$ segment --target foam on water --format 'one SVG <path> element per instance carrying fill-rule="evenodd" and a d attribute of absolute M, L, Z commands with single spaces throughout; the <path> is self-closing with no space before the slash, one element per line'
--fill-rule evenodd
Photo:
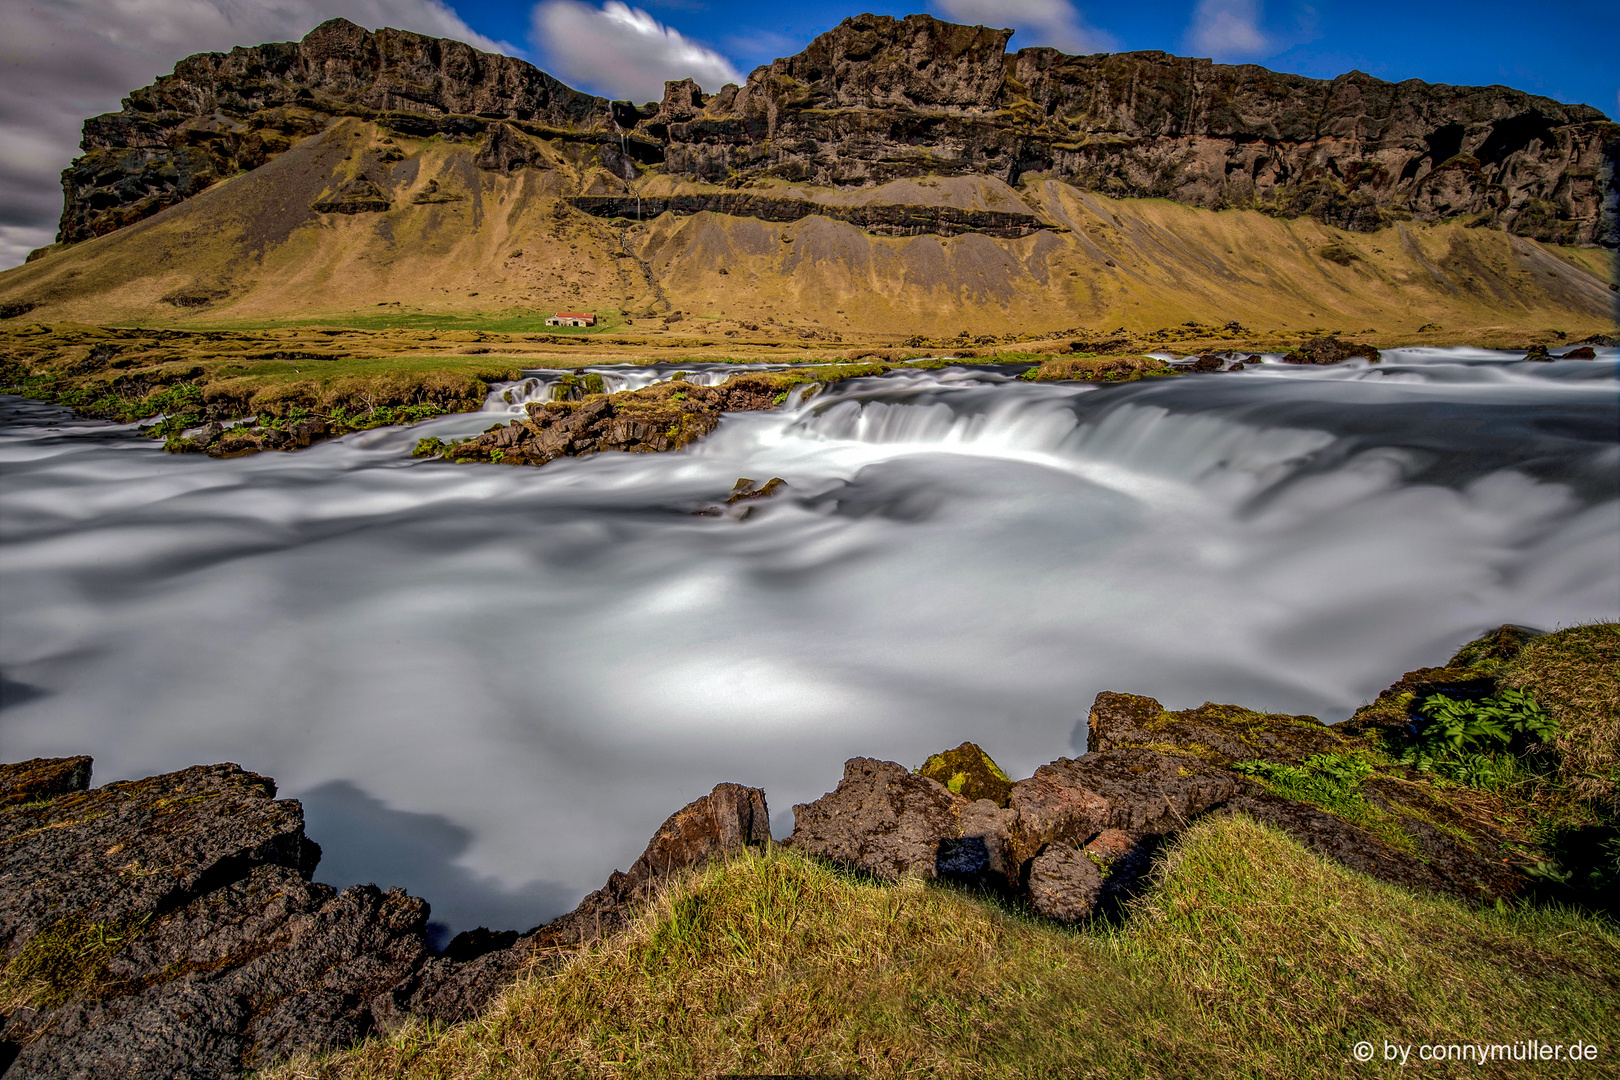
<path fill-rule="evenodd" d="M 729 415 L 710 438 L 682 453 L 564 459 L 538 470 L 410 460 L 420 436 L 466 437 L 544 393 L 546 377 L 497 388 L 487 411 L 347 437 L 302 451 L 221 461 L 169 454 L 126 430 L 11 400 L 0 433 L 0 662 L 6 681 L 0 732 L 6 758 L 90 752 L 99 782 L 223 759 L 270 775 L 307 805 L 311 833 L 326 849 L 320 880 L 408 885 L 450 925 L 532 926 L 629 863 L 665 814 L 725 779 L 766 787 L 782 833 L 792 806 L 833 787 L 844 759 L 859 753 L 910 762 L 972 737 L 1017 775 L 1082 748 L 1089 700 L 1103 688 L 1152 694 L 1178 708 L 1213 699 L 1340 719 L 1407 668 L 1438 661 L 1478 630 L 1506 621 L 1547 627 L 1620 615 L 1620 459 L 1615 358 L 1535 365 L 1476 350 L 1401 350 L 1381 364 L 1312 369 L 1270 363 L 1242 372 L 1103 387 L 1022 383 L 1008 370 L 911 371 L 836 387 L 773 412 Z M 723 500 L 736 478 L 789 482 L 744 521 L 690 513 Z M 627 378 L 668 377 L 672 369 L 591 369 Z"/>

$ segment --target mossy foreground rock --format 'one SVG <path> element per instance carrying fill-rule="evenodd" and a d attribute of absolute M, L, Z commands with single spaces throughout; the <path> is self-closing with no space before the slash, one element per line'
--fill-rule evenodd
<path fill-rule="evenodd" d="M 91 773 L 92 759 L 86 756 L 56 759 L 34 759 L 6 767 L 0 774 L 0 809 L 19 803 L 43 800 L 56 796 L 87 789 Z"/>
<path fill-rule="evenodd" d="M 1002 807 L 1006 807 L 1013 783 L 995 762 L 979 747 L 968 740 L 954 749 L 933 755 L 917 771 L 919 775 L 935 780 L 944 785 L 952 792 L 970 801 L 987 799 Z"/>
<path fill-rule="evenodd" d="M 340 892 L 310 879 L 321 852 L 304 834 L 300 803 L 276 799 L 274 782 L 227 763 L 88 790 L 89 758 L 70 758 L 0 766 L 0 792 L 29 795 L 0 809 L 0 1066 L 8 1080 L 60 1077 L 187 1078 L 234 1077 L 297 1052 L 338 1048 L 416 1016 L 450 1022 L 470 1017 L 527 962 L 612 931 L 673 872 L 769 837 L 769 818 L 762 791 L 726 784 L 671 816 L 628 874 L 618 874 L 576 911 L 524 935 L 476 930 L 459 936 L 440 957 L 427 948 L 428 903 L 398 890 L 359 885 Z"/>
<path fill-rule="evenodd" d="M 1351 723 L 1329 728 L 1314 717 L 1270 714 L 1218 703 L 1172 712 L 1152 698 L 1104 691 L 1097 695 L 1089 717 L 1088 754 L 1052 762 L 1004 789 L 986 779 L 993 765 L 972 742 L 933 757 L 911 778 L 897 763 L 852 759 L 837 790 L 795 811 L 798 823 L 788 845 L 883 879 L 909 874 L 989 887 L 1025 902 L 1037 913 L 1065 921 L 1084 919 L 1131 894 L 1161 842 L 1203 816 L 1243 815 L 1279 828 L 1309 849 L 1381 881 L 1478 902 L 1535 895 L 1601 904 L 1602 884 L 1616 875 L 1593 862 L 1596 852 L 1617 847 L 1602 769 L 1612 770 L 1620 716 L 1620 628 L 1599 625 L 1539 638 L 1519 627 L 1502 627 L 1467 645 L 1446 666 L 1408 673 Z M 1420 721 L 1415 706 L 1429 694 L 1486 696 L 1501 687 L 1535 684 L 1565 715 L 1563 762 L 1584 762 L 1568 776 L 1520 771 L 1508 785 L 1472 785 L 1430 775 L 1399 756 Z"/>

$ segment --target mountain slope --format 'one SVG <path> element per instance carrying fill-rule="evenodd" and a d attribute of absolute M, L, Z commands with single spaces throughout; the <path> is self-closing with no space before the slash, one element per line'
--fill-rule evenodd
<path fill-rule="evenodd" d="M 114 114 L 86 122 L 86 154 L 65 176 L 64 237 L 81 236 L 0 275 L 0 315 L 58 321 L 239 324 L 294 319 L 346 322 L 385 315 L 515 317 L 586 308 L 616 333 L 783 336 L 852 342 L 952 336 L 1013 338 L 1079 329 L 1144 331 L 1189 321 L 1291 331 L 1321 327 L 1409 334 L 1436 323 L 1459 335 L 1495 329 L 1605 331 L 1612 325 L 1614 269 L 1608 249 L 1518 236 L 1539 212 L 1551 238 L 1606 237 L 1590 163 L 1620 148 L 1619 129 L 1590 111 L 1500 89 L 1464 90 L 1347 77 L 1332 84 L 1141 54 L 1072 58 L 1041 49 L 1004 56 L 1005 32 L 862 16 L 709 100 L 688 83 L 670 83 L 663 104 L 638 109 L 577 93 L 519 61 L 392 30 L 370 34 L 336 19 L 299 42 L 192 57 Z M 1230 155 L 1265 151 L 1281 186 L 1239 193 Z M 1411 133 L 1444 120 L 1457 129 L 1466 169 Z M 1446 176 L 1456 209 L 1510 192 L 1507 207 L 1443 214 L 1431 197 Z M 1548 122 L 1515 143 L 1501 133 L 1527 108 Z M 1161 190 L 1180 201 L 1103 194 Z M 1085 127 L 1087 143 L 1046 153 Z M 1327 195 L 1294 214 L 1306 188 Z M 1176 91 L 1170 69 L 1192 73 Z"/>

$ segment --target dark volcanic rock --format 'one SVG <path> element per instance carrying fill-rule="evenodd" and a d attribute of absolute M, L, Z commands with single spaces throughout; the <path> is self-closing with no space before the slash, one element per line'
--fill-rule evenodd
<path fill-rule="evenodd" d="M 1075 922 L 1092 915 L 1103 888 L 1103 873 L 1087 855 L 1064 843 L 1055 842 L 1045 846 L 1032 861 L 1027 881 L 1030 908 L 1038 914 L 1058 921 Z"/>
<path fill-rule="evenodd" d="M 649 220 L 667 211 L 682 216 L 706 211 L 776 222 L 792 222 L 814 215 L 846 222 L 873 234 L 893 236 L 929 234 L 952 236 L 971 232 L 1003 238 L 1019 238 L 1043 229 L 1067 231 L 1062 227 L 1029 213 L 1010 211 L 968 210 L 947 206 L 892 204 L 850 206 L 806 200 L 773 198 L 746 192 L 717 192 L 674 195 L 666 198 L 626 196 L 585 196 L 568 199 L 571 205 L 595 216 Z"/>
<path fill-rule="evenodd" d="M 7 807 L 0 818 L 0 947 L 9 955 L 53 922 L 70 917 L 90 922 L 108 922 L 171 912 L 200 895 L 242 877 L 257 865 L 273 865 L 308 874 L 318 861 L 319 848 L 305 838 L 299 803 L 274 800 L 274 782 L 231 765 L 212 765 L 139 781 L 117 782 L 38 804 Z"/>
<path fill-rule="evenodd" d="M 644 852 L 627 873 L 636 890 L 646 892 L 678 870 L 701 866 L 714 858 L 752 846 L 762 846 L 770 841 L 769 813 L 765 795 L 762 790 L 725 782 L 715 787 L 711 793 L 689 804 L 669 817 L 650 840 Z"/>
<path fill-rule="evenodd" d="M 649 900 L 674 873 L 770 841 L 769 811 L 763 790 L 723 782 L 706 795 L 668 817 L 628 872 L 615 871 L 603 887 L 586 896 L 575 909 L 544 925 L 510 938 L 483 930 L 457 936 L 442 957 L 427 961 L 417 973 L 372 1004 L 380 1026 L 392 1029 L 412 1015 L 427 1016 L 450 1024 L 473 1017 L 500 989 L 529 964 L 555 962 L 565 951 L 608 937 L 624 928 L 639 905 Z"/>
<path fill-rule="evenodd" d="M 1020 859 L 1029 858 L 1047 844 L 1058 841 L 1080 846 L 1107 828 L 1138 835 L 1165 834 L 1179 830 L 1200 813 L 1236 794 L 1242 784 L 1230 773 L 1204 765 L 1195 759 L 1134 748 L 1090 753 L 1078 759 L 1060 759 L 1037 769 L 1031 778 L 1014 784 L 1009 805 L 1019 813 L 1017 852 Z"/>
<path fill-rule="evenodd" d="M 1383 881 L 1432 892 L 1450 891 L 1448 883 L 1419 860 L 1392 848 L 1368 832 L 1318 808 L 1259 790 L 1251 789 L 1225 803 L 1215 811 L 1219 815 L 1241 813 L 1286 832 L 1307 848 L 1351 868 Z"/>
<path fill-rule="evenodd" d="M 525 966 L 561 956 L 561 950 L 617 929 L 674 872 L 770 837 L 764 792 L 727 783 L 668 818 L 628 875 L 618 873 L 574 912 L 526 935 L 482 929 L 459 935 L 440 958 L 427 948 L 428 903 L 397 890 L 358 885 L 340 892 L 309 880 L 320 850 L 304 836 L 299 803 L 276 799 L 272 781 L 227 763 L 88 790 L 89 758 L 0 765 L 0 790 L 26 799 L 0 807 L 0 942 L 11 1012 L 0 1016 L 0 1066 L 9 1080 L 98 1076 L 158 1079 L 236 1077 L 297 1052 L 333 1050 L 416 1015 L 452 1022 L 472 1017 Z"/>
<path fill-rule="evenodd" d="M 959 814 L 966 802 L 936 781 L 913 774 L 897 763 L 856 757 L 846 762 L 844 776 L 834 791 L 809 804 L 794 806 L 795 828 L 785 845 L 799 851 L 888 880 L 914 875 L 930 880 L 936 876 L 941 840 L 959 837 Z"/>
<path fill-rule="evenodd" d="M 38 758 L 5 767 L 0 773 L 0 809 L 18 803 L 44 800 L 58 795 L 87 791 L 93 760 L 87 756 L 54 759 Z"/>
<path fill-rule="evenodd" d="M 317 26 L 301 42 L 279 43 L 187 57 L 170 74 L 128 96 L 123 111 L 96 117 L 85 122 L 81 146 L 85 152 L 63 172 L 65 203 L 59 238 L 70 242 L 99 236 L 170 206 L 243 169 L 256 167 L 339 116 L 365 116 L 417 136 L 473 137 L 498 119 L 555 134 L 580 133 L 616 143 L 607 101 L 571 89 L 522 60 L 478 51 L 460 42 L 389 29 L 371 33 L 341 18 Z"/>
<path fill-rule="evenodd" d="M 81 155 L 63 174 L 65 202 L 59 239 L 67 243 L 105 234 L 200 192 L 221 178 L 266 162 L 338 117 L 362 117 L 415 137 L 484 138 L 477 164 L 502 171 L 542 165 L 532 138 L 582 149 L 615 178 L 649 167 L 736 188 L 758 179 L 847 187 L 933 174 L 990 176 L 1015 185 L 1030 175 L 1124 197 L 1160 197 L 1205 207 L 1248 206 L 1287 216 L 1308 214 L 1345 229 L 1371 230 L 1395 220 L 1468 217 L 1547 242 L 1620 244 L 1601 206 L 1620 154 L 1620 129 L 1598 110 L 1507 89 L 1382 82 L 1358 71 L 1326 81 L 1150 51 L 1070 56 L 1046 47 L 1005 54 L 1009 31 L 948 24 L 926 16 L 859 15 L 820 35 L 799 54 L 755 69 L 744 83 L 705 97 L 690 80 L 670 84 L 656 110 L 610 102 L 571 90 L 523 61 L 392 29 L 369 33 L 341 19 L 321 24 L 302 41 L 191 56 L 151 86 L 132 92 L 122 111 L 85 122 Z M 789 220 L 809 212 L 841 217 L 878 232 L 975 230 L 1010 236 L 1047 225 L 1018 212 L 924 207 L 806 207 L 739 192 L 664 205 Z M 632 214 L 632 202 L 612 197 L 586 205 L 593 213 Z"/>
<path fill-rule="evenodd" d="M 19 804 L 0 811 L 0 944 L 13 967 L 41 973 L 29 1006 L 5 1017 L 3 1039 L 18 1051 L 8 1077 L 118 1076 L 122 1077 L 227 1076 L 300 1049 L 320 1049 L 351 1042 L 372 1028 L 364 1002 L 397 982 L 425 958 L 427 905 L 397 891 L 385 894 L 368 885 L 338 893 L 308 880 L 320 850 L 304 836 L 300 805 L 276 798 L 273 782 L 230 765 L 215 765 L 58 796 L 47 803 Z"/>
<path fill-rule="evenodd" d="M 1209 703 L 1194 709 L 1168 713 L 1155 699 L 1104 691 L 1097 695 L 1088 718 L 1087 752 L 1147 746 L 1181 751 L 1221 765 L 1258 760 L 1293 764 L 1315 753 L 1328 752 L 1341 744 L 1337 734 L 1314 717 L 1257 713 L 1234 706 Z"/>

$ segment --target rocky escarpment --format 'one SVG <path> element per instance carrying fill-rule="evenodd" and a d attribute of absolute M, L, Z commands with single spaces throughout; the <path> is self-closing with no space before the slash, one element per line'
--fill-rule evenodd
<path fill-rule="evenodd" d="M 338 891 L 311 880 L 320 849 L 304 835 L 300 803 L 276 799 L 274 782 L 226 763 L 88 790 L 90 760 L 82 757 L 0 766 L 0 1073 L 9 1079 L 99 1076 L 128 1078 L 233 1077 L 294 1053 L 339 1047 L 417 1016 L 450 1022 L 470 1017 L 526 965 L 555 963 L 576 947 L 614 932 L 670 873 L 770 837 L 764 793 L 728 783 L 670 816 L 638 860 L 566 915 L 526 933 L 477 930 L 460 934 L 440 956 L 428 949 L 428 903 L 398 890 L 365 885 Z"/>
<path fill-rule="evenodd" d="M 1467 88 L 1378 80 L 1358 72 L 1325 81 L 1153 52 L 1069 56 L 1045 47 L 1005 53 L 1010 31 L 952 25 L 919 14 L 902 19 L 864 15 L 845 20 L 801 52 L 755 70 L 743 84 L 706 96 L 690 80 L 669 84 L 662 102 L 641 107 L 579 94 L 520 60 L 481 53 L 463 44 L 332 20 L 301 41 L 188 57 L 172 74 L 131 95 L 122 111 L 85 122 L 82 156 L 64 173 L 63 242 L 103 235 L 274 157 L 341 116 L 364 116 L 406 135 L 479 140 L 478 167 L 505 172 L 550 167 L 556 156 L 599 168 L 619 191 L 580 191 L 583 196 L 616 199 L 650 172 L 738 187 L 759 181 L 859 187 L 907 177 L 978 174 L 1014 184 L 1039 176 L 1118 196 L 1163 197 L 1203 207 L 1251 207 L 1286 215 L 1308 214 L 1347 229 L 1368 231 L 1394 220 L 1464 218 L 1549 242 L 1617 244 L 1620 227 L 1604 205 L 1620 156 L 1620 128 L 1598 111 L 1500 87 Z M 813 210 L 881 230 L 961 231 L 966 218 L 920 219 L 908 208 L 841 210 Z M 726 213 L 798 214 L 794 200 L 748 199 L 706 207 Z M 333 209 L 362 212 L 378 199 L 362 191 Z M 1026 229 L 1030 223 L 996 219 L 974 229 Z M 591 212 L 622 213 L 629 207 L 597 202 Z"/>
<path fill-rule="evenodd" d="M 1032 173 L 1115 195 L 1160 197 L 1211 208 L 1241 206 L 1312 215 L 1349 230 L 1371 230 L 1402 215 L 1430 220 L 1472 214 L 1541 240 L 1617 243 L 1615 221 L 1602 219 L 1602 202 L 1620 156 L 1620 129 L 1600 112 L 1498 87 L 1462 88 L 1407 81 L 1394 85 L 1357 72 L 1323 81 L 1154 52 L 1069 56 L 1045 47 L 1003 55 L 1010 32 L 952 26 L 922 15 L 899 19 L 865 15 L 846 20 L 798 54 L 753 71 L 744 87 L 704 99 L 688 85 L 671 84 L 660 111 L 641 125 L 651 135 L 667 129 L 666 169 L 712 179 L 761 174 L 836 186 L 930 173 L 981 173 L 1015 184 Z"/>

